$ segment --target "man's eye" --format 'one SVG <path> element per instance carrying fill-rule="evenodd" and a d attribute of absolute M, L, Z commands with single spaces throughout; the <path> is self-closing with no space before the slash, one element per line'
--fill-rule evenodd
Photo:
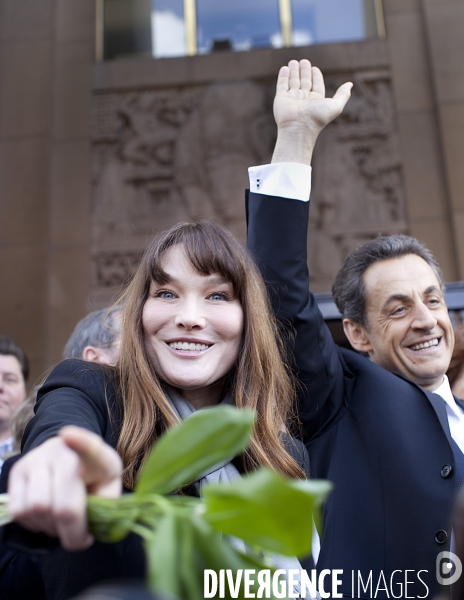
<path fill-rule="evenodd" d="M 401 315 L 405 310 L 405 308 L 403 307 L 398 307 L 393 311 L 393 315 Z"/>

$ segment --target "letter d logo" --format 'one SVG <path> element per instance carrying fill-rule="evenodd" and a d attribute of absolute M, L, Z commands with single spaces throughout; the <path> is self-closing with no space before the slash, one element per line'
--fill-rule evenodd
<path fill-rule="evenodd" d="M 438 554 L 436 561 L 436 575 L 438 583 L 442 585 L 451 585 L 459 579 L 462 573 L 462 565 L 461 561 L 457 555 L 448 551 L 443 551 Z"/>

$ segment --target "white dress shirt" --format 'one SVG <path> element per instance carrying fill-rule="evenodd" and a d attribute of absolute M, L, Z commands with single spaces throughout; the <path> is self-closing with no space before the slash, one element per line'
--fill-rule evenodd
<path fill-rule="evenodd" d="M 311 167 L 307 165 L 295 163 L 277 163 L 273 164 L 258 166 L 249 168 L 250 191 L 256 193 L 275 196 L 304 201 L 309 201 L 311 188 Z"/>
<path fill-rule="evenodd" d="M 452 393 L 447 375 L 444 375 L 444 379 L 442 383 L 433 393 L 440 395 L 445 400 L 448 420 L 451 436 L 463 453 L 464 453 L 464 412 L 457 404 Z"/>
<path fill-rule="evenodd" d="M 13 442 L 13 437 L 9 436 L 11 437 L 8 438 L 2 442 L 0 442 L 0 472 L 4 462 L 4 456 L 6 456 L 12 452 L 13 452 L 14 447 Z"/>

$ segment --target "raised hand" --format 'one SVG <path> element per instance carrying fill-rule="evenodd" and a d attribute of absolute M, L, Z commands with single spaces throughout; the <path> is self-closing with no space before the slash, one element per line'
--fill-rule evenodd
<path fill-rule="evenodd" d="M 317 137 L 324 127 L 340 114 L 350 97 L 352 83 L 348 82 L 343 84 L 336 92 L 333 98 L 326 98 L 324 80 L 322 73 L 317 67 L 313 67 L 307 59 L 299 61 L 291 60 L 288 65 L 281 68 L 278 75 L 276 93 L 274 104 L 274 115 L 278 129 L 278 137 L 272 162 L 298 162 L 310 164 L 312 153 Z"/>
<path fill-rule="evenodd" d="M 86 513 L 86 497 L 87 493 L 108 497 L 116 497 L 120 495 L 122 487 L 122 464 L 119 455 L 97 435 L 84 429 L 69 426 L 62 429 L 57 437 L 51 438 L 27 454 L 15 464 L 10 473 L 8 491 L 10 496 L 9 509 L 16 522 L 33 531 L 45 533 L 53 537 L 59 537 L 63 547 L 69 550 L 83 550 L 92 544 L 94 538 L 88 533 Z"/>

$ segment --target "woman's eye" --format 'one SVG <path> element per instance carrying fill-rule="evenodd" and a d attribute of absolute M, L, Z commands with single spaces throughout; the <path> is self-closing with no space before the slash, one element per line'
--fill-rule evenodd
<path fill-rule="evenodd" d="M 229 298 L 227 294 L 223 292 L 215 292 L 208 297 L 208 299 L 213 300 L 228 300 Z"/>
<path fill-rule="evenodd" d="M 160 291 L 156 292 L 155 297 L 169 300 L 172 299 L 173 299 L 176 297 L 174 293 L 170 291 L 166 290 L 158 290 Z"/>

